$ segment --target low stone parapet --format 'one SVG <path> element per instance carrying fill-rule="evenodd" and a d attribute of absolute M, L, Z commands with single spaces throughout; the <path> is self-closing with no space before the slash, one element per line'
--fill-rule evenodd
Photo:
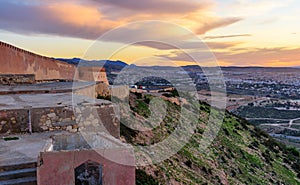
<path fill-rule="evenodd" d="M 6 85 L 23 84 L 34 84 L 35 82 L 35 75 L 33 74 L 0 74 L 0 85 Z"/>

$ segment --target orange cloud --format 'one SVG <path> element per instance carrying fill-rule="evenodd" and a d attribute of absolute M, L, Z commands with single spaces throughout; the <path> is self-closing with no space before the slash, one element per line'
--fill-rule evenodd
<path fill-rule="evenodd" d="M 243 51 L 239 53 L 223 52 L 216 52 L 215 54 L 218 60 L 225 64 L 241 66 L 250 66 L 248 65 L 255 66 L 299 66 L 300 64 L 300 48 L 254 48 L 256 49 L 251 49 L 247 51 Z"/>
<path fill-rule="evenodd" d="M 70 24 L 78 25 L 83 26 L 89 26 L 93 24 L 98 23 L 103 19 L 103 15 L 101 13 L 96 7 L 88 6 L 81 5 L 68 2 L 64 2 L 62 3 L 57 3 L 51 4 L 45 7 L 44 8 L 46 12 L 45 13 L 56 17 L 56 19 L 64 22 Z"/>
<path fill-rule="evenodd" d="M 235 23 L 242 20 L 241 18 L 235 17 L 236 18 L 232 18 L 212 19 L 208 21 L 205 21 L 201 23 L 200 22 L 201 26 L 197 29 L 196 28 L 196 33 L 199 34 L 204 34 L 209 31 L 214 29 L 227 26 Z"/>
<path fill-rule="evenodd" d="M 203 49 L 207 49 L 206 46 L 206 45 L 211 49 L 224 49 L 234 47 L 242 43 L 240 42 L 209 42 L 201 43 L 197 42 L 179 41 L 178 46 L 182 47 L 180 48 L 176 48 L 176 46 L 169 45 L 162 42 L 147 41 L 143 41 L 136 44 L 137 45 L 139 45 L 157 49 L 161 50 L 165 50 L 184 49 L 196 49 L 198 50 Z"/>
<path fill-rule="evenodd" d="M 119 22 L 115 22 L 108 19 L 95 7 L 88 4 L 82 4 L 71 1 L 62 2 L 58 3 L 53 1 L 43 1 L 40 3 L 17 3 L 10 1 L 2 1 L 0 4 L 0 22 L 1 20 L 0 29 L 6 30 L 24 34 L 43 34 L 75 37 L 82 38 L 94 39 L 98 37 L 107 30 L 111 29 L 120 24 Z"/>
<path fill-rule="evenodd" d="M 225 49 L 235 47 L 239 45 L 240 44 L 242 44 L 242 42 L 206 42 L 206 43 L 210 49 Z"/>
<path fill-rule="evenodd" d="M 206 8 L 208 4 L 208 3 L 204 2 L 200 3 L 200 2 L 193 0 L 186 1 L 178 0 L 145 0 L 141 1 L 133 0 L 108 0 L 104 1 L 96 0 L 96 2 L 98 2 L 118 8 L 125 9 L 136 13 L 149 14 L 181 14 L 185 13 L 198 11 L 199 9 Z"/>
<path fill-rule="evenodd" d="M 210 12 L 213 5 L 210 1 L 193 1 L 183 2 L 179 0 L 148 0 L 142 1 L 130 0 L 126 1 L 122 0 L 97 1 L 87 0 L 66 0 L 58 2 L 49 0 L 36 1 L 32 0 L 23 1 L 19 0 L 13 1 L 5 0 L 0 2 L 0 20 L 1 22 L 0 29 L 21 33 L 29 34 L 45 34 L 95 39 L 105 32 L 116 27 L 133 21 L 154 19 L 159 20 L 164 20 L 173 21 L 193 30 L 200 34 L 206 33 L 207 31 L 232 24 L 241 20 L 240 18 L 220 18 L 216 16 L 211 16 Z M 169 32 L 162 32 L 162 30 L 158 30 L 162 36 L 170 34 Z"/>
<path fill-rule="evenodd" d="M 173 51 L 169 54 L 163 55 L 158 55 L 159 57 L 163 57 L 175 61 L 187 64 L 193 62 L 189 56 L 196 56 L 201 62 L 205 63 L 206 61 L 210 61 L 214 60 L 212 56 L 214 55 L 220 65 L 227 66 L 275 66 L 279 67 L 286 66 L 300 66 L 300 48 L 254 48 L 256 49 L 251 49 L 247 51 L 243 50 L 239 53 L 234 53 L 226 51 L 227 52 L 210 52 L 209 50 L 203 51 L 196 51 L 188 53 L 184 53 L 180 51 Z"/>
<path fill-rule="evenodd" d="M 100 36 L 104 32 L 114 28 L 121 24 L 121 22 L 109 20 L 103 15 L 97 7 L 89 5 L 85 5 L 68 2 L 63 3 L 53 3 L 43 8 L 45 11 L 46 16 L 50 19 L 56 20 L 62 24 L 70 30 L 70 34 L 72 37 L 72 29 L 77 32 L 79 37 L 87 38 L 91 39 L 95 39 Z"/>
<path fill-rule="evenodd" d="M 207 36 L 203 38 L 205 39 L 221 39 L 226 38 L 241 37 L 249 37 L 253 35 L 250 34 L 238 34 L 234 35 L 225 35 L 211 36 Z"/>

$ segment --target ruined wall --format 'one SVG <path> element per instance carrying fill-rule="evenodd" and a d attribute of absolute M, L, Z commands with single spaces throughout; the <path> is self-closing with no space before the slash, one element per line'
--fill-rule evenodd
<path fill-rule="evenodd" d="M 92 131 L 107 132 L 111 135 L 117 138 L 121 137 L 120 136 L 120 122 L 118 118 L 117 117 L 117 113 L 115 113 L 115 109 L 113 105 L 111 104 L 112 105 L 91 106 L 92 105 L 83 106 L 75 108 L 76 114 L 76 121 L 78 124 L 80 129 L 83 129 L 87 131 Z"/>
<path fill-rule="evenodd" d="M 6 85 L 19 84 L 31 84 L 35 83 L 35 75 L 31 74 L 14 74 L 16 75 L 8 74 L 0 74 L 0 84 Z"/>
<path fill-rule="evenodd" d="M 51 108 L 35 108 L 31 110 L 32 131 L 35 132 L 49 131 L 58 130 L 66 130 L 72 132 L 77 132 L 78 126 L 75 120 L 75 116 L 71 107 L 55 107 Z"/>
<path fill-rule="evenodd" d="M 62 79 L 66 79 L 70 80 L 73 79 L 76 67 L 76 66 L 62 62 L 46 57 L 35 54 L 13 46 L 2 42 L 0 42 L 0 74 L 33 74 L 36 76 L 36 80 L 43 80 Z"/>
<path fill-rule="evenodd" d="M 28 110 L 24 109 L 20 110 L 1 110 L 0 113 L 0 133 L 14 133 L 25 132 L 28 128 Z"/>
<path fill-rule="evenodd" d="M 109 83 L 106 74 L 106 72 L 105 68 L 92 66 L 78 66 L 77 69 L 74 80 L 75 79 L 81 81 L 88 81 L 103 82 L 108 85 Z"/>
<path fill-rule="evenodd" d="M 112 98 L 117 98 L 124 101 L 125 99 L 129 97 L 129 87 L 127 86 L 122 85 L 124 86 L 111 86 L 110 89 Z"/>
<path fill-rule="evenodd" d="M 104 126 L 107 132 L 111 135 L 117 138 L 121 137 L 120 136 L 120 123 L 119 119 L 118 119 L 114 109 L 113 105 L 108 105 L 110 106 L 106 106 L 100 109 L 99 107 L 97 110 L 97 112 L 100 118 L 101 122 Z"/>
<path fill-rule="evenodd" d="M 89 126 L 93 126 L 102 131 L 107 132 L 114 137 L 119 138 L 120 136 L 120 125 L 119 121 L 116 117 L 113 106 L 112 105 L 92 106 L 88 105 L 83 112 L 77 112 L 76 115 L 71 107 L 56 107 L 34 108 L 30 110 L 32 130 L 34 132 L 39 132 L 59 130 L 66 130 L 70 132 L 76 132 Z M 29 114 L 28 109 L 16 109 L 12 110 L 0 110 L 0 133 L 16 133 L 25 132 L 29 131 Z"/>
<path fill-rule="evenodd" d="M 78 95 L 81 95 L 93 98 L 97 98 L 98 96 L 107 97 L 111 95 L 111 92 L 108 85 L 106 83 L 102 82 L 98 82 L 96 83 L 86 87 L 74 90 L 73 92 Z"/>
<path fill-rule="evenodd" d="M 72 132 L 76 132 L 78 127 L 76 123 L 74 114 L 71 108 L 65 107 L 54 107 L 52 108 L 34 108 L 30 110 L 31 123 L 32 127 L 31 127 L 33 132 L 51 131 L 56 130 L 67 130 Z M 29 131 L 29 109 L 15 109 L 11 110 L 0 110 L 0 133 L 16 133 L 25 132 Z"/>
<path fill-rule="evenodd" d="M 111 90 L 109 89 L 109 85 L 104 82 L 99 82 L 101 83 L 97 83 L 96 88 L 96 93 L 99 95 L 104 97 L 111 96 Z"/>

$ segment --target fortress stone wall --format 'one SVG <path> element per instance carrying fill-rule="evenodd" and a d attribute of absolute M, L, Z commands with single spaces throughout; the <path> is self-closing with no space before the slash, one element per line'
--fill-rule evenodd
<path fill-rule="evenodd" d="M 75 115 L 72 107 L 67 107 L 63 106 L 53 107 L 31 108 L 30 113 L 27 108 L 19 109 L 4 110 L 0 110 L 0 134 L 19 133 L 29 132 L 29 118 L 31 123 L 31 128 L 33 132 L 39 132 L 61 130 L 66 130 L 70 132 L 77 132 L 79 128 L 84 128 L 90 126 L 94 126 L 100 129 L 100 126 L 104 126 L 102 131 L 107 132 L 114 137 L 119 138 L 120 136 L 120 124 L 118 119 L 115 115 L 113 105 L 105 105 L 97 106 L 87 105 L 87 108 L 90 108 L 96 111 L 89 110 L 91 109 L 85 109 L 89 116 L 85 119 L 81 121 L 79 120 L 84 118 L 84 112 L 77 111 L 78 116 Z M 95 112 L 95 114 L 91 113 Z"/>
<path fill-rule="evenodd" d="M 16 47 L 0 41 L 0 74 L 34 74 L 37 81 L 38 80 L 45 80 L 62 79 L 71 80 L 73 79 L 76 66 L 62 62 L 56 60 L 51 58 L 38 55 Z"/>
<path fill-rule="evenodd" d="M 34 84 L 35 82 L 35 75 L 33 74 L 0 74 L 0 84 L 6 85 L 19 84 Z"/>
<path fill-rule="evenodd" d="M 106 75 L 106 71 L 105 68 L 103 68 L 95 66 L 78 66 L 75 74 L 75 78 L 73 79 L 80 81 L 90 81 L 103 82 L 108 85 L 109 83 Z"/>

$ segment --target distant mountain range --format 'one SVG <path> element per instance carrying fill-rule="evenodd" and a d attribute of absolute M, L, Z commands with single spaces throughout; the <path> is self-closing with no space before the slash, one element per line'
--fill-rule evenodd
<path fill-rule="evenodd" d="M 121 71 L 124 67 L 128 66 L 129 65 L 124 62 L 120 61 L 102 60 L 85 60 L 78 58 L 66 59 L 62 58 L 58 58 L 55 60 L 57 60 L 69 63 L 70 64 L 84 66 L 100 66 L 105 68 L 107 72 Z"/>
<path fill-rule="evenodd" d="M 56 58 L 56 60 L 57 60 L 69 63 L 69 64 L 85 66 L 100 66 L 105 68 L 107 72 L 117 72 L 121 71 L 124 67 L 128 66 L 128 64 L 124 62 L 117 60 L 118 61 L 104 60 L 85 60 L 78 58 L 67 59 L 61 58 Z M 271 67 L 251 66 L 240 67 L 238 66 L 221 66 L 220 68 L 223 70 L 227 71 L 236 70 L 252 70 L 250 71 L 261 70 L 274 71 L 281 70 L 279 71 L 286 70 L 297 69 L 297 71 L 300 67 L 300 66 L 288 67 Z M 181 66 L 184 70 L 189 72 L 202 71 L 201 67 L 202 66 L 194 65 L 189 65 L 185 66 Z M 151 67 L 153 69 L 161 69 L 159 70 L 174 68 L 176 67 L 172 66 L 139 66 L 137 67 L 147 68 Z M 131 64 L 131 66 L 136 66 L 133 64 Z M 202 67 L 202 68 L 206 68 L 207 67 Z"/>

